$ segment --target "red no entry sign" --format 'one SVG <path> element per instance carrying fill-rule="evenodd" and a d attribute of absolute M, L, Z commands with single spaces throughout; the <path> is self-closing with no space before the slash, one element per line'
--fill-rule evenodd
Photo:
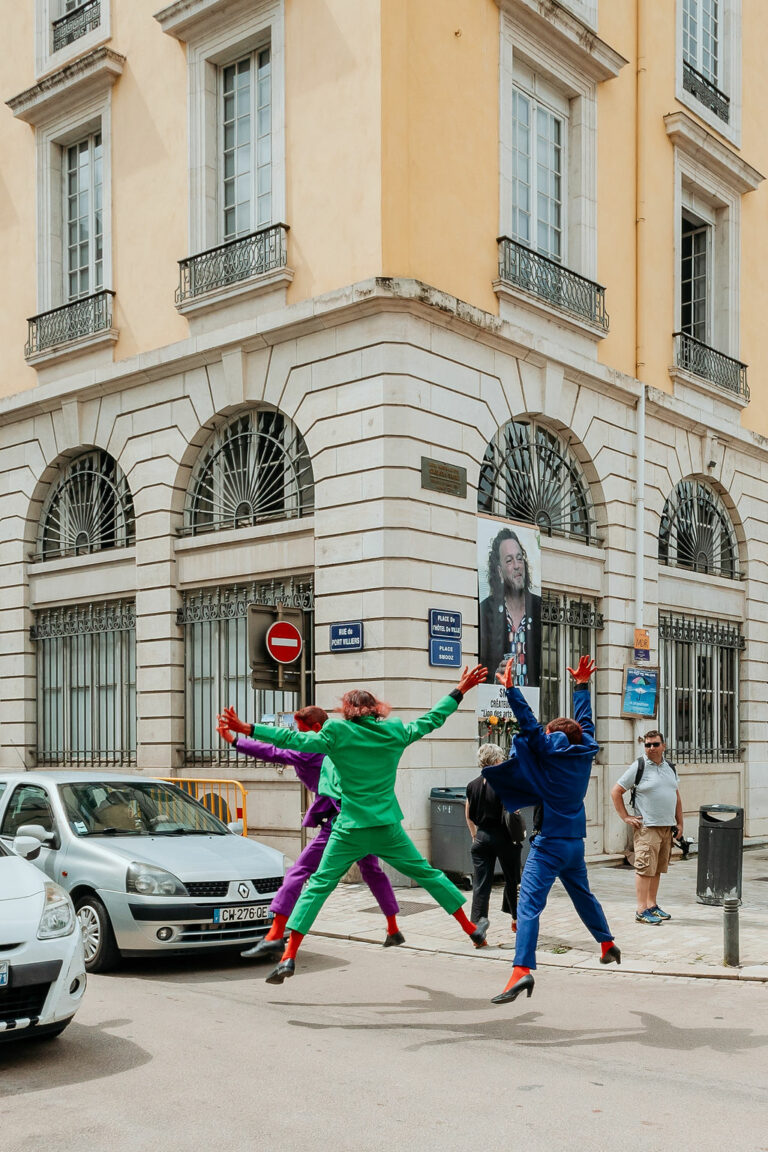
<path fill-rule="evenodd" d="M 287 621 L 279 621 L 272 624 L 268 629 L 266 635 L 266 645 L 269 655 L 279 663 L 286 664 L 294 662 L 301 654 L 303 642 L 301 633 L 293 624 Z"/>

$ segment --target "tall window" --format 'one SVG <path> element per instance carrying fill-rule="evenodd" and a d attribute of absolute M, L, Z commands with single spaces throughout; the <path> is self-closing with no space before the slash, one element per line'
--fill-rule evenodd
<path fill-rule="evenodd" d="M 683 0 L 683 60 L 702 75 L 715 86 L 719 86 L 720 0 Z"/>
<path fill-rule="evenodd" d="M 60 478 L 51 489 L 41 515 L 38 558 L 42 559 L 89 554 L 110 548 L 130 546 L 135 540 L 135 521 L 133 503 L 127 480 L 114 459 L 106 452 L 96 450 L 79 455 L 66 466 Z"/>
<path fill-rule="evenodd" d="M 311 462 L 302 437 L 290 420 L 277 411 L 259 410 L 236 417 L 217 432 L 201 455 L 192 477 L 185 513 L 185 532 L 192 534 L 218 529 L 247 527 L 262 522 L 309 515 L 314 509 L 314 488 Z"/>
<path fill-rule="evenodd" d="M 513 238 L 540 253 L 559 262 L 564 259 L 563 199 L 565 126 L 564 120 L 544 105 L 516 87 L 512 94 L 512 184 Z"/>
<path fill-rule="evenodd" d="M 222 110 L 222 172 L 223 240 L 227 241 L 246 235 L 271 223 L 272 213 L 272 153 L 271 130 L 272 97 L 271 90 L 271 51 L 267 46 L 220 70 Z"/>
<path fill-rule="evenodd" d="M 712 229 L 709 225 L 695 222 L 683 215 L 681 253 L 681 331 L 705 344 L 710 342 L 709 308 L 711 295 L 710 272 L 711 257 L 710 250 Z"/>
<path fill-rule="evenodd" d="M 102 194 L 103 174 L 101 133 L 97 133 L 66 148 L 66 245 L 65 261 L 66 271 L 66 298 L 71 301 L 100 291 L 103 287 L 103 215 Z"/>
<path fill-rule="evenodd" d="M 216 734 L 216 715 L 223 703 L 233 706 L 241 717 L 280 723 L 280 714 L 292 714 L 302 703 L 313 699 L 312 632 L 313 589 L 310 579 L 303 583 L 254 584 L 207 588 L 185 593 L 177 622 L 184 628 L 186 677 L 185 711 L 186 721 L 186 759 L 188 763 L 236 763 L 237 755 Z M 304 646 L 300 663 L 275 670 L 273 687 L 254 690 L 251 683 L 247 626 L 248 604 L 274 605 L 278 603 L 305 610 Z"/>
<path fill-rule="evenodd" d="M 739 654 L 745 645 L 739 627 L 731 624 L 660 614 L 659 619 L 661 678 L 660 722 L 673 760 L 685 762 L 733 761 L 739 758 Z"/>
<path fill-rule="evenodd" d="M 31 636 L 36 643 L 38 763 L 46 765 L 128 765 L 136 762 L 136 683 L 135 606 L 131 601 L 72 606 L 41 611 L 36 616 Z"/>
<path fill-rule="evenodd" d="M 539 716 L 543 724 L 562 715 L 573 716 L 573 681 L 567 671 L 568 667 L 576 667 L 581 655 L 596 653 L 596 631 L 604 625 L 593 601 L 545 590 L 542 599 L 542 659 Z"/>
<path fill-rule="evenodd" d="M 587 543 L 595 541 L 593 512 L 588 488 L 576 459 L 561 438 L 551 430 L 528 420 L 509 421 L 488 445 L 480 473 L 478 493 L 478 510 L 483 513 L 535 524 L 547 535 L 571 536 Z"/>
<path fill-rule="evenodd" d="M 721 500 L 709 486 L 699 481 L 687 479 L 677 484 L 665 503 L 660 524 L 658 557 L 660 563 L 735 580 L 739 576 L 737 543 L 730 517 Z"/>

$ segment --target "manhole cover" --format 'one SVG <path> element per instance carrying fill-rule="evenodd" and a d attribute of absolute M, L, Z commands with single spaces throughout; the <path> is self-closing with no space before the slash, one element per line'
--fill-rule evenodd
<path fill-rule="evenodd" d="M 400 915 L 406 916 L 427 911 L 433 911 L 440 906 L 436 903 L 430 903 L 409 901 L 400 902 Z M 377 905 L 360 910 L 363 912 L 381 916 L 381 910 Z"/>

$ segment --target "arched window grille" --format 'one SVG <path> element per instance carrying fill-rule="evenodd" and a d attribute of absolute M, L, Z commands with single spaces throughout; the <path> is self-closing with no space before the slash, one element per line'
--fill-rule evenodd
<path fill-rule="evenodd" d="M 193 474 L 188 494 L 183 531 L 192 535 L 218 529 L 247 527 L 259 523 L 309 515 L 314 511 L 314 486 L 311 462 L 303 438 L 289 419 L 277 411 L 257 410 L 238 416 L 218 430 L 201 455 Z"/>
<path fill-rule="evenodd" d="M 477 508 L 481 512 L 537 525 L 545 535 L 574 537 L 587 543 L 596 543 L 593 512 L 588 488 L 575 457 L 561 438 L 550 430 L 529 420 L 509 421 L 488 445 L 480 473 Z"/>
<path fill-rule="evenodd" d="M 105 451 L 94 450 L 83 453 L 68 463 L 60 478 L 50 491 L 42 512 L 39 542 L 39 559 L 82 555 L 133 544 L 135 539 L 135 522 L 133 502 L 127 480 L 114 459 Z"/>
<path fill-rule="evenodd" d="M 662 564 L 731 579 L 739 578 L 737 543 L 729 514 L 716 493 L 707 485 L 699 481 L 687 479 L 679 482 L 665 503 L 660 525 L 658 557 Z"/>

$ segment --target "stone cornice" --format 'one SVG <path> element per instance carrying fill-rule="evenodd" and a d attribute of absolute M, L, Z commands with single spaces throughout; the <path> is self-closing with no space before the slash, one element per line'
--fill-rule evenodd
<path fill-rule="evenodd" d="M 686 113 L 680 111 L 664 116 L 666 132 L 672 143 L 684 154 L 708 169 L 736 192 L 742 194 L 755 190 L 765 178 L 760 172 L 746 162 L 731 148 L 726 145 Z"/>
<path fill-rule="evenodd" d="M 596 83 L 616 77 L 628 61 L 599 37 L 591 27 L 555 0 L 496 0 L 497 6 L 515 22 L 546 42 L 553 54 L 562 56 Z"/>
<path fill-rule="evenodd" d="M 711 411 L 704 411 L 649 385 L 646 390 L 648 415 L 660 418 L 670 424 L 686 429 L 698 436 L 715 435 L 717 439 L 747 455 L 764 461 L 768 460 L 768 438 L 732 422 L 715 418 Z"/>
<path fill-rule="evenodd" d="M 158 11 L 154 16 L 164 32 L 182 41 L 186 41 L 191 34 L 196 35 L 213 21 L 220 20 L 225 14 L 228 19 L 239 12 L 254 8 L 254 0 L 175 0 L 175 2 Z"/>
<path fill-rule="evenodd" d="M 37 84 L 6 101 L 15 117 L 33 125 L 39 125 L 73 103 L 110 88 L 122 73 L 126 58 L 103 45 L 87 53 L 40 80 Z"/>

